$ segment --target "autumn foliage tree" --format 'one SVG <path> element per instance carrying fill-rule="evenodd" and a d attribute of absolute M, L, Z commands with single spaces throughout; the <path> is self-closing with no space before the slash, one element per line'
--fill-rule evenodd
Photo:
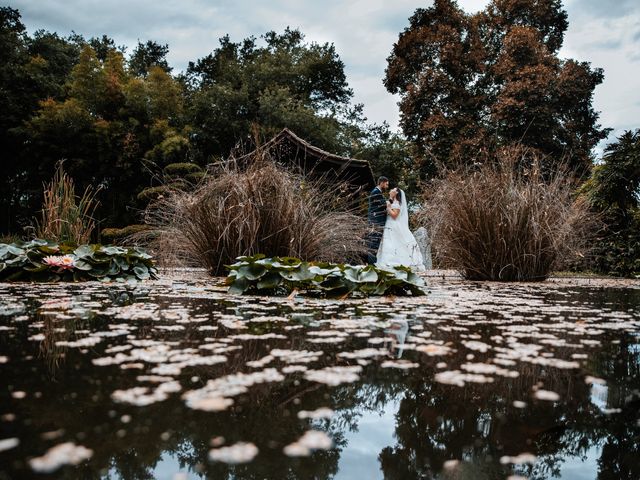
<path fill-rule="evenodd" d="M 461 161 L 467 163 L 486 160 L 498 148 L 520 142 L 532 152 L 546 156 L 553 168 L 556 162 L 565 162 L 578 176 L 586 176 L 592 164 L 592 148 L 609 133 L 598 124 L 598 114 L 592 106 L 594 88 L 603 81 L 603 72 L 587 63 L 557 57 L 569 22 L 559 0 L 493 0 L 484 10 L 474 14 L 467 14 L 452 0 L 435 0 L 432 7 L 417 9 L 410 19 L 410 25 L 402 32 L 389 57 L 384 84 L 391 93 L 400 94 L 401 128 L 415 147 L 423 176 L 433 175 L 438 164 L 451 165 Z"/>

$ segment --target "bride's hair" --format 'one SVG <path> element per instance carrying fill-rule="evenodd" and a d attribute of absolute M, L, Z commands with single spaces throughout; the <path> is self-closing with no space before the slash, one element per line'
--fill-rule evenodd
<path fill-rule="evenodd" d="M 399 204 L 402 204 L 402 191 L 398 188 L 396 186 L 396 195 L 395 200 L 398 201 Z"/>

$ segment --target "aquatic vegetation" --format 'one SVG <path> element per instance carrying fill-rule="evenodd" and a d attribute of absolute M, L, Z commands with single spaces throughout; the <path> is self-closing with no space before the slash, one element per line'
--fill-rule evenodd
<path fill-rule="evenodd" d="M 15 438 L 11 438 L 1 439 L 0 442 L 0 452 L 12 449 L 18 446 L 20 443 L 19 439 L 14 437 Z"/>
<path fill-rule="evenodd" d="M 118 281 L 145 280 L 157 277 L 157 271 L 151 256 L 143 250 L 137 247 L 128 248 L 112 246 L 92 245 L 78 245 L 67 243 L 57 243 L 39 239 L 35 239 L 30 241 L 10 244 L 0 244 L 0 281 L 42 281 L 46 282 L 61 281 L 112 280 Z"/>
<path fill-rule="evenodd" d="M 236 262 L 228 267 L 229 271 L 227 281 L 231 293 L 240 294 L 251 292 L 272 292 L 286 294 L 299 290 L 322 293 L 326 295 L 341 296 L 357 294 L 362 295 L 424 295 L 426 285 L 423 279 L 407 267 L 395 267 L 391 269 L 382 269 L 373 265 L 359 266 L 314 262 L 305 262 L 295 258 L 266 258 L 263 254 L 250 257 L 239 257 Z"/>

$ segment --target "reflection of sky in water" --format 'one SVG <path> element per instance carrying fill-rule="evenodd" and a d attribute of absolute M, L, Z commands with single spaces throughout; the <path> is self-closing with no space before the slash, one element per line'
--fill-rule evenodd
<path fill-rule="evenodd" d="M 161 458 L 153 472 L 153 476 L 154 480 L 192 480 L 201 479 L 202 475 L 199 476 L 192 472 L 188 472 L 189 469 L 181 468 L 178 460 L 175 455 L 167 452 L 164 452 Z M 112 477 L 117 479 L 117 476 Z"/>
<path fill-rule="evenodd" d="M 383 478 L 378 460 L 378 456 L 383 448 L 394 445 L 395 415 L 399 408 L 400 403 L 399 399 L 392 399 L 384 407 L 384 411 L 381 415 L 377 412 L 365 412 L 358 422 L 358 431 L 349 432 L 345 435 L 347 442 L 347 448 L 342 452 L 339 463 L 339 470 L 335 479 L 351 479 L 355 478 L 370 479 Z"/>
<path fill-rule="evenodd" d="M 598 458 L 600 458 L 601 452 L 601 447 L 597 445 L 590 448 L 585 452 L 584 459 L 577 457 L 568 457 L 566 463 L 563 464 L 560 469 L 560 474 L 557 478 L 565 480 L 595 480 L 598 476 Z"/>

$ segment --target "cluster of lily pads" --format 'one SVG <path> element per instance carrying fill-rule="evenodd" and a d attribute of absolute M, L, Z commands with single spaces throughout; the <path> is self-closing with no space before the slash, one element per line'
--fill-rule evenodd
<path fill-rule="evenodd" d="M 157 277 L 157 271 L 151 255 L 137 247 L 104 246 L 97 244 L 76 245 L 67 243 L 57 243 L 39 239 L 9 244 L 0 243 L 0 281 L 83 281 L 87 280 L 122 281 L 144 280 Z"/>
<path fill-rule="evenodd" d="M 239 257 L 233 265 L 228 266 L 229 272 L 227 279 L 230 293 L 238 294 L 249 293 L 267 293 L 286 294 L 296 290 L 333 296 L 345 296 L 353 294 L 368 295 L 425 295 L 425 281 L 409 268 L 402 266 L 385 269 L 370 265 L 350 265 L 319 262 L 307 262 L 296 258 L 286 257 L 265 258 L 265 255 L 260 255 Z"/>

